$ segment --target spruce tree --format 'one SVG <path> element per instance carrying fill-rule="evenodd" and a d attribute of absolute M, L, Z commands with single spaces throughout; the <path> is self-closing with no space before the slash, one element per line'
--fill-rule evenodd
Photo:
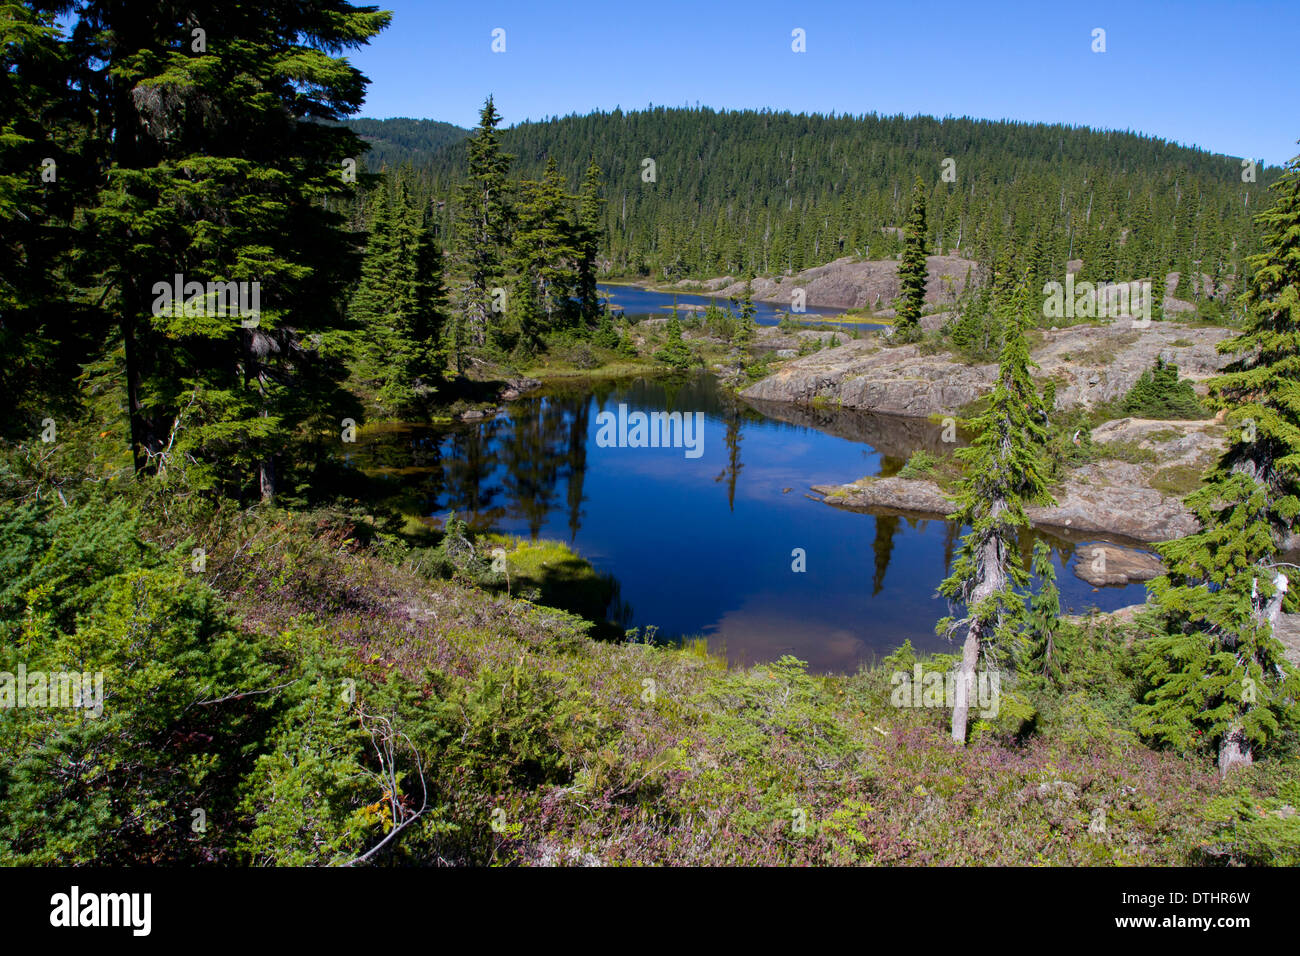
<path fill-rule="evenodd" d="M 753 301 L 752 278 L 747 278 L 741 294 L 738 300 L 733 300 L 732 304 L 737 313 L 737 322 L 731 344 L 738 346 L 744 346 L 753 341 L 756 332 L 755 319 L 757 311 Z"/>
<path fill-rule="evenodd" d="M 403 168 L 392 181 L 381 185 L 373 196 L 374 216 L 359 285 L 352 299 L 350 315 L 358 327 L 355 348 L 359 355 L 355 365 L 360 376 L 372 386 L 377 402 L 397 412 L 411 412 L 432 395 L 445 368 L 446 352 L 443 334 L 444 288 L 442 278 L 442 257 L 432 237 L 424 211 L 410 196 L 407 179 L 409 171 Z"/>
<path fill-rule="evenodd" d="M 1060 619 L 1061 609 L 1055 569 L 1051 556 L 1051 548 L 1040 537 L 1033 546 L 1032 576 L 1039 581 L 1039 587 L 1030 600 L 1029 614 L 1019 664 L 1020 672 L 1053 681 L 1059 681 L 1061 670 L 1057 641 L 1061 624 Z"/>
<path fill-rule="evenodd" d="M 900 301 L 893 336 L 896 341 L 907 342 L 916 340 L 920 334 L 919 322 L 925 298 L 927 281 L 926 248 L 927 235 L 925 193 L 924 183 L 918 175 L 912 192 L 911 203 L 904 230 L 904 248 L 898 271 L 900 295 Z"/>
<path fill-rule="evenodd" d="M 1266 231 L 1262 251 L 1249 259 L 1252 275 L 1241 300 L 1247 316 L 1242 333 L 1220 345 L 1220 351 L 1240 357 L 1209 383 L 1211 404 L 1226 410 L 1232 442 L 1202 486 L 1185 501 L 1200 521 L 1202 531 L 1159 547 L 1169 571 L 1149 584 L 1160 631 L 1143 645 L 1142 671 L 1148 684 L 1136 718 L 1140 730 L 1154 740 L 1187 750 L 1204 743 L 1217 748 L 1219 772 L 1253 763 L 1255 750 L 1277 735 L 1285 721 L 1294 719 L 1300 681 L 1272 631 L 1291 583 L 1277 554 L 1300 514 L 1300 160 L 1297 156 L 1273 188 L 1279 193 L 1276 204 L 1257 218 Z"/>
<path fill-rule="evenodd" d="M 600 321 L 602 310 L 597 291 L 597 261 L 603 229 L 601 225 L 602 211 L 605 201 L 600 195 L 601 187 L 601 169 L 593 158 L 583 177 L 576 220 L 576 235 L 573 243 L 577 250 L 576 287 L 575 291 L 583 324 L 588 329 L 593 329 Z"/>
<path fill-rule="evenodd" d="M 655 360 L 661 362 L 678 371 L 683 371 L 689 368 L 693 360 L 692 353 L 683 338 L 681 325 L 675 308 L 665 326 L 665 344 L 653 354 Z"/>
<path fill-rule="evenodd" d="M 512 212 L 508 176 L 513 157 L 503 152 L 498 129 L 501 118 L 490 95 L 481 111 L 478 125 L 467 142 L 468 172 L 457 193 L 457 257 L 468 279 L 463 298 L 463 309 L 457 309 L 453 335 L 453 346 L 457 370 L 462 370 L 465 347 L 471 344 L 483 346 L 493 325 L 494 290 L 502 280 Z"/>
<path fill-rule="evenodd" d="M 514 233 L 512 262 L 522 281 L 528 285 L 531 301 L 529 324 L 516 330 L 531 347 L 536 344 L 541 333 L 569 327 L 576 311 L 574 296 L 579 282 L 580 232 L 574 225 L 570 201 L 556 163 L 550 160 L 541 181 L 524 182 L 521 186 Z"/>
<path fill-rule="evenodd" d="M 969 527 L 951 574 L 940 586 L 939 593 L 963 608 L 965 617 L 940 620 L 937 630 L 948 637 L 965 630 L 951 730 L 954 741 L 965 742 L 971 691 L 979 665 L 998 667 L 1014 651 L 1025 615 L 1024 602 L 1017 590 L 1027 585 L 1028 575 L 1018 558 L 1017 535 L 1029 526 L 1025 505 L 1052 503 L 1043 451 L 1047 439 L 1045 402 L 1032 383 L 1029 372 L 1031 364 L 1025 332 L 1033 308 L 1026 284 L 1020 283 L 1011 298 L 997 376 L 986 410 L 970 423 L 977 436 L 972 444 L 955 452 L 964 465 L 955 512 L 948 519 Z"/>

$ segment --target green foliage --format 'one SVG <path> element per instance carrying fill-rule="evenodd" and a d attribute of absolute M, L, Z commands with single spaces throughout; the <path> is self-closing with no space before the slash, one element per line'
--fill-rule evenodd
<path fill-rule="evenodd" d="M 1006 316 L 1007 333 L 1002 349 L 997 380 L 986 410 L 970 423 L 976 439 L 954 453 L 964 467 L 952 519 L 969 528 L 949 576 L 939 587 L 940 594 L 964 607 L 967 625 L 982 634 L 980 652 L 995 667 L 1000 655 L 1013 653 L 1024 615 L 1023 599 L 1018 591 L 1028 583 L 1028 574 L 1017 558 L 1016 536 L 1029 526 L 1025 505 L 1050 503 L 1049 476 L 1043 451 L 1047 437 L 1047 409 L 1029 374 L 1030 362 L 1024 328 L 1031 310 L 1026 288 L 1022 282 L 997 306 Z M 943 633 L 954 625 L 951 617 L 938 623 Z"/>
<path fill-rule="evenodd" d="M 926 249 L 927 228 L 926 224 L 925 185 L 918 175 L 913 188 L 911 203 L 904 230 L 904 248 L 898 271 L 900 300 L 892 339 L 901 342 L 910 342 L 919 336 L 919 321 L 925 298 L 927 280 Z"/>
<path fill-rule="evenodd" d="M 956 353 L 967 361 L 980 364 L 996 360 L 1003 343 L 1003 330 L 1000 316 L 993 308 L 993 286 L 987 281 L 966 297 L 957 317 L 947 329 L 948 339 Z"/>
<path fill-rule="evenodd" d="M 450 348 L 444 336 L 445 291 L 442 279 L 442 256 L 431 235 L 425 215 L 413 200 L 408 186 L 409 171 L 403 170 L 381 185 L 370 197 L 374 212 L 359 285 L 351 300 L 350 317 L 358 326 L 353 347 L 355 351 L 354 370 L 381 406 L 398 414 L 412 414 L 431 397 L 444 373 Z"/>
<path fill-rule="evenodd" d="M 338 382 L 342 369 L 327 358 L 342 325 L 338 303 L 354 272 L 354 256 L 337 207 L 354 190 L 339 170 L 364 149 L 356 134 L 335 122 L 361 106 L 364 78 L 341 54 L 384 29 L 391 14 L 336 1 L 327 16 L 305 6 L 280 9 L 272 23 L 234 8 L 204 24 L 209 39 L 205 51 L 191 51 L 167 16 L 147 17 L 114 4 L 94 2 L 79 7 L 78 40 L 67 44 L 71 84 L 84 91 L 85 115 L 74 118 L 94 131 L 83 157 L 82 181 L 93 184 L 78 215 L 79 278 L 117 331 L 137 469 L 159 469 L 169 457 L 202 459 L 204 484 L 224 494 L 274 497 L 281 467 L 292 465 L 279 454 Z M 235 315 L 228 304 L 182 289 L 183 303 L 160 293 L 178 274 L 184 283 L 248 283 Z M 131 131 L 114 137 L 111 151 L 91 145 L 100 130 Z M 199 122 L 186 105 L 202 101 L 203 120 Z"/>
<path fill-rule="evenodd" d="M 1024 645 L 1019 651 L 1017 663 L 1021 673 L 1059 684 L 1061 676 L 1060 652 L 1057 647 L 1061 626 L 1061 610 L 1055 570 L 1051 555 L 1051 549 L 1045 541 L 1038 539 L 1034 545 L 1031 573 L 1038 582 L 1038 588 L 1031 597 L 1024 636 Z"/>
<path fill-rule="evenodd" d="M 943 463 L 944 459 L 927 451 L 921 449 L 912 453 L 902 468 L 898 473 L 898 477 L 910 479 L 920 479 L 932 477 L 939 466 Z"/>
<path fill-rule="evenodd" d="M 753 302 L 752 281 L 747 279 L 742 294 L 738 300 L 733 300 L 732 304 L 736 311 L 736 323 L 730 337 L 730 344 L 739 347 L 744 347 L 752 342 L 756 333 L 755 317 L 757 312 Z"/>
<path fill-rule="evenodd" d="M 1197 397 L 1190 380 L 1179 380 L 1177 364 L 1165 361 L 1163 356 L 1158 356 L 1152 369 L 1145 371 L 1124 397 L 1121 403 L 1121 408 L 1125 414 L 1142 418 L 1159 419 L 1197 419 L 1209 416 Z"/>
<path fill-rule="evenodd" d="M 1240 276 L 1242 255 L 1253 250 L 1258 237 L 1249 219 L 1278 170 L 1261 167 L 1258 183 L 1241 184 L 1239 161 L 1142 136 L 1053 125 L 905 116 L 832 116 L 763 110 L 728 111 L 658 107 L 634 111 L 617 110 L 518 124 L 500 133 L 503 146 L 517 156 L 522 176 L 537 177 L 552 156 L 574 181 L 592 155 L 612 182 L 639 182 L 640 158 L 650 152 L 622 149 L 624 143 L 653 144 L 661 182 L 609 204 L 603 212 L 602 255 L 614 275 L 650 274 L 663 278 L 785 274 L 847 256 L 880 259 L 898 255 L 916 169 L 936 169 L 960 142 L 961 189 L 936 180 L 927 187 L 926 248 L 939 252 L 996 249 L 1009 243 L 1034 271 L 1035 295 L 1047 280 L 1063 281 L 1067 259 L 1108 260 L 1105 270 L 1133 280 L 1171 271 L 1194 241 L 1207 259 L 1222 258 L 1222 276 Z M 449 142 L 429 150 L 421 149 L 425 133 L 404 120 L 365 125 L 365 134 L 404 147 L 403 157 L 426 167 L 435 196 L 449 200 L 466 167 L 466 142 Z M 788 143 L 806 144 L 792 177 Z M 1192 209 L 1181 198 L 1190 193 L 1203 197 Z M 444 214 L 449 229 L 456 225 L 451 203 Z"/>
<path fill-rule="evenodd" d="M 685 371 L 693 365 L 695 360 L 689 347 L 682 338 L 682 328 L 675 311 L 665 324 L 664 329 L 665 343 L 660 349 L 656 350 L 653 356 L 655 360 L 677 371 Z"/>
<path fill-rule="evenodd" d="M 1182 750 L 1215 745 L 1222 763 L 1267 747 L 1295 717 L 1300 677 L 1285 658 L 1270 624 L 1292 582 L 1277 560 L 1280 540 L 1293 529 L 1300 510 L 1300 243 L 1300 161 L 1293 161 L 1285 177 L 1277 182 L 1278 202 L 1258 218 L 1268 229 L 1263 252 L 1252 260 L 1253 275 L 1242 301 L 1248 315 L 1241 334 L 1221 344 L 1222 351 L 1242 356 L 1209 384 L 1212 403 L 1228 410 L 1233 441 L 1204 485 L 1185 500 L 1202 525 L 1198 533 L 1159 546 L 1169 572 L 1148 585 L 1157 611 L 1141 663 L 1146 685 L 1137 725 L 1149 739 Z"/>
<path fill-rule="evenodd" d="M 1239 782 L 1228 792 L 1214 798 L 1207 808 L 1207 817 L 1216 824 L 1216 831 L 1205 852 L 1207 862 L 1254 866 L 1300 866 L 1300 783 L 1281 766 L 1257 771 L 1265 777 L 1263 787 L 1248 787 Z"/>
<path fill-rule="evenodd" d="M 509 246 L 509 228 L 512 215 L 512 198 L 508 175 L 513 157 L 503 151 L 498 127 L 501 118 L 490 95 L 482 108 L 478 125 L 467 142 L 468 159 L 465 177 L 458 189 L 456 208 L 458 220 L 455 241 L 458 262 L 467 274 L 468 284 L 462 295 L 462 307 L 453 312 L 453 349 L 458 372 L 463 368 L 465 349 L 472 345 L 482 345 L 488 340 L 495 297 L 492 292 L 503 273 Z"/>
<path fill-rule="evenodd" d="M 270 685 L 271 670 L 260 660 L 259 647 L 233 632 L 210 588 L 175 571 L 136 569 L 109 578 L 93 613 L 79 620 L 75 630 L 63 632 L 29 606 L 27 634 L 21 645 L 4 647 L 2 670 L 13 673 L 21 662 L 29 672 L 102 674 L 103 712 L 97 718 L 86 710 L 13 709 L 0 724 L 7 767 L 0 781 L 0 829 L 9 863 L 62 864 L 74 860 L 197 859 L 202 849 L 190 828 L 192 807 L 213 816 L 229 811 L 228 792 L 244 758 L 240 743 L 257 721 L 261 703 L 240 700 L 238 694 Z"/>

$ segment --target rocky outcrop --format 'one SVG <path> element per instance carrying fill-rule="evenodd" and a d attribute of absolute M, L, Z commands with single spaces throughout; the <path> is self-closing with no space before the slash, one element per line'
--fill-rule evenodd
<path fill-rule="evenodd" d="M 823 496 L 826 503 L 844 507 L 867 509 L 874 511 L 890 511 L 943 516 L 953 511 L 954 507 L 936 483 L 927 480 L 890 477 L 886 478 L 864 478 L 852 484 L 843 486 L 815 485 L 811 490 Z"/>
<path fill-rule="evenodd" d="M 543 383 L 539 379 L 523 377 L 507 381 L 506 385 L 500 396 L 500 401 L 514 401 L 529 392 L 541 387 Z"/>
<path fill-rule="evenodd" d="M 1083 546 L 1076 553 L 1074 572 L 1076 576 L 1095 586 L 1120 585 L 1152 579 L 1163 573 L 1164 567 L 1159 558 L 1149 553 L 1111 544 L 1096 543 Z"/>
<path fill-rule="evenodd" d="M 1100 444 L 1119 441 L 1151 452 L 1153 461 L 1136 464 L 1111 459 L 1074 468 L 1054 492 L 1055 506 L 1033 506 L 1025 510 L 1033 526 L 1074 534 L 1113 536 L 1137 542 L 1157 542 L 1185 536 L 1200 529 L 1196 518 L 1182 503 L 1180 495 L 1152 485 L 1176 467 L 1191 469 L 1192 476 L 1207 466 L 1222 447 L 1224 428 L 1213 421 L 1177 422 L 1123 419 L 1097 427 L 1091 435 Z M 941 516 L 953 511 L 951 503 L 932 481 L 895 478 L 867 478 L 844 486 L 825 485 L 813 486 L 826 503 L 849 508 L 902 510 Z M 926 428 L 938 432 L 933 424 L 925 421 Z"/>
<path fill-rule="evenodd" d="M 742 392 L 743 398 L 774 402 L 809 403 L 819 400 L 842 406 L 886 414 L 920 417 L 952 414 L 990 390 L 995 370 L 994 366 L 968 366 L 950 362 L 939 356 L 921 356 L 914 346 L 884 348 L 876 338 L 866 338 L 791 361 L 772 375 Z"/>
<path fill-rule="evenodd" d="M 964 364 L 948 353 L 923 354 L 916 345 L 886 347 L 876 335 L 790 361 L 773 374 L 744 391 L 744 397 L 773 402 L 809 403 L 818 399 L 849 407 L 890 414 L 928 417 L 954 415 L 991 389 L 997 366 Z M 1169 323 L 1155 323 L 1144 329 L 1134 329 L 1129 322 L 1106 325 L 1083 325 L 1043 332 L 1032 354 L 1037 365 L 1036 377 L 1056 379 L 1058 407 L 1088 406 L 1122 397 L 1161 354 L 1178 364 L 1183 375 L 1196 380 L 1216 373 L 1229 361 L 1214 348 L 1230 331 L 1212 327 L 1192 328 Z"/>
<path fill-rule="evenodd" d="M 795 288 L 804 290 L 807 307 L 815 306 L 848 309 L 871 307 L 876 310 L 887 309 L 899 293 L 898 260 L 858 260 L 845 256 L 828 264 L 807 269 L 793 275 L 773 278 L 755 277 L 751 283 L 754 299 L 790 305 Z M 927 302 L 937 305 L 953 302 L 966 287 L 967 278 L 975 275 L 978 263 L 958 256 L 928 256 Z M 684 280 L 673 287 L 684 290 L 703 291 L 736 298 L 743 294 L 745 281 L 724 277 L 710 280 Z"/>
<path fill-rule="evenodd" d="M 1274 634 L 1282 644 L 1284 649 L 1284 656 L 1294 665 L 1300 668 L 1300 614 L 1288 614 L 1284 613 L 1279 615 L 1277 623 L 1274 629 Z"/>
<path fill-rule="evenodd" d="M 1162 541 L 1185 536 L 1199 530 L 1199 524 L 1177 497 L 1166 495 L 1148 485 L 1150 472 L 1139 466 L 1122 462 L 1108 461 L 1076 468 L 1055 494 L 1056 505 L 1050 507 L 1034 506 L 1025 510 L 1034 526 L 1065 529 L 1079 533 L 1114 534 L 1144 542 Z"/>

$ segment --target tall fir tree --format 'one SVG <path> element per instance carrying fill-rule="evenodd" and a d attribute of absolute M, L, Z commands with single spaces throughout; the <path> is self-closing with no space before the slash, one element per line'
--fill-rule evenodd
<path fill-rule="evenodd" d="M 926 250 L 927 236 L 925 186 L 918 175 L 914 184 L 909 211 L 904 230 L 904 247 L 898 270 L 900 302 L 894 329 L 894 339 L 903 342 L 913 341 L 920 336 L 920 318 L 925 299 L 927 280 Z"/>
<path fill-rule="evenodd" d="M 432 236 L 425 211 L 412 198 L 408 184 L 409 167 L 395 173 L 373 194 L 374 215 L 360 281 L 351 303 L 350 315 L 357 328 L 355 367 L 382 406 L 405 415 L 416 411 L 432 396 L 446 368 L 447 346 L 444 335 L 445 290 L 442 275 L 442 256 Z"/>
<path fill-rule="evenodd" d="M 493 293 L 504 274 L 512 216 L 509 173 L 513 157 L 503 151 L 498 127 L 502 119 L 489 95 L 480 113 L 479 123 L 467 142 L 468 168 L 466 176 L 457 193 L 457 259 L 469 279 L 463 293 L 462 308 L 456 309 L 452 332 L 453 349 L 457 370 L 463 370 L 465 348 L 472 344 L 480 346 L 486 343 L 494 322 L 493 317 L 499 297 Z"/>
<path fill-rule="evenodd" d="M 1142 666 L 1147 685 L 1136 723 L 1149 738 L 1186 750 L 1202 742 L 1216 747 L 1220 773 L 1252 764 L 1256 750 L 1278 734 L 1284 722 L 1295 720 L 1300 681 L 1272 632 L 1291 582 L 1278 555 L 1284 540 L 1294 532 L 1300 510 L 1300 157 L 1296 157 L 1275 186 L 1277 203 L 1257 218 L 1265 230 L 1263 250 L 1249 260 L 1252 274 L 1241 300 L 1247 318 L 1240 334 L 1220 345 L 1221 352 L 1240 356 L 1209 384 L 1211 403 L 1226 410 L 1232 442 L 1204 484 L 1185 501 L 1203 526 L 1200 532 L 1159 547 L 1170 571 L 1150 584 L 1159 632 L 1143 645 Z"/>
<path fill-rule="evenodd" d="M 530 303 L 526 320 L 522 311 L 516 313 L 517 325 L 516 331 L 522 343 L 530 350 L 539 346 L 541 334 L 568 326 L 581 302 L 575 305 L 574 296 L 578 291 L 580 248 L 580 231 L 575 225 L 568 195 L 557 164 L 552 160 L 547 164 L 542 180 L 521 183 L 512 248 L 512 262 L 522 284 L 528 288 Z"/>
<path fill-rule="evenodd" d="M 597 260 L 600 250 L 602 234 L 602 218 L 605 201 L 601 196 L 601 169 L 594 159 L 589 164 L 583 177 L 576 220 L 576 232 L 575 243 L 577 254 L 576 296 L 584 328 L 594 329 L 600 320 L 602 309 L 597 290 Z"/>
<path fill-rule="evenodd" d="M 1050 503 L 1048 468 L 1043 453 L 1047 438 L 1045 401 L 1032 384 L 1029 372 L 1031 364 L 1025 333 L 1034 300 L 1023 280 L 1006 300 L 996 304 L 1006 315 L 998 375 L 986 410 L 970 424 L 977 436 L 970 445 L 955 452 L 964 464 L 955 513 L 948 518 L 970 528 L 949 576 L 940 586 L 940 594 L 962 607 L 965 615 L 959 619 L 950 616 L 939 622 L 938 632 L 950 636 L 965 630 L 951 726 L 952 739 L 960 743 L 966 740 L 971 691 L 979 665 L 998 667 L 1014 654 L 1026 611 L 1020 592 L 1029 577 L 1018 557 L 1017 535 L 1029 526 L 1025 505 Z"/>

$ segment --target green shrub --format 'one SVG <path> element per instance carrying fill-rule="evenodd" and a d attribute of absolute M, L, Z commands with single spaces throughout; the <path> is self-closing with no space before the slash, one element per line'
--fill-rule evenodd
<path fill-rule="evenodd" d="M 1124 397 L 1121 406 L 1125 414 L 1143 418 L 1160 419 L 1199 419 L 1208 417 L 1208 413 L 1197 397 L 1190 381 L 1179 379 L 1177 366 L 1171 362 L 1165 363 L 1163 356 L 1158 356 L 1152 369 L 1145 372 Z"/>

